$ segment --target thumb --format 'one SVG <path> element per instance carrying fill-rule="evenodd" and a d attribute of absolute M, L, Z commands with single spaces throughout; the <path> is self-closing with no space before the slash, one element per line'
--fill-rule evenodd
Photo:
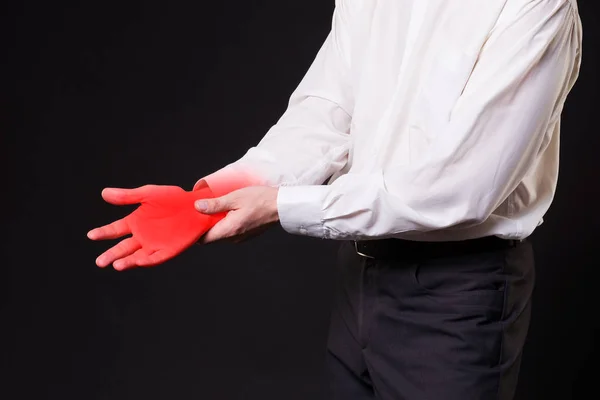
<path fill-rule="evenodd" d="M 224 196 L 216 198 L 209 199 L 205 199 L 197 200 L 194 204 L 196 210 L 204 214 L 215 214 L 232 210 L 234 206 L 234 200 L 232 196 L 228 194 Z"/>

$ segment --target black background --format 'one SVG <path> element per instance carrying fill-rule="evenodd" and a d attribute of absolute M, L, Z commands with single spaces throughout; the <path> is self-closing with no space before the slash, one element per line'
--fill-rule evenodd
<path fill-rule="evenodd" d="M 289 96 L 303 76 L 330 28 L 333 1 L 236 0 L 225 2 L 165 2 L 139 0 L 111 4 L 97 1 L 13 2 L 1 6 L 2 74 L 0 93 L 2 216 L 1 300 L 0 397 L 7 399 L 325 399 L 324 348 L 337 243 L 289 235 L 277 227 L 257 239 L 240 245 L 220 244 L 195 248 L 159 267 L 120 273 L 94 266 L 95 259 L 109 244 L 87 241 L 86 231 L 124 216 L 130 209 L 106 205 L 99 195 L 103 186 L 134 187 L 149 183 L 178 185 L 189 189 L 197 179 L 236 159 L 259 140 L 284 110 Z M 588 399 L 585 390 L 593 389 L 598 369 L 597 252 L 593 236 L 598 233 L 599 135 L 596 127 L 600 32 L 594 0 L 579 1 L 584 27 L 584 60 L 581 74 L 564 110 L 559 191 L 543 225 L 532 235 L 536 247 L 537 277 L 533 319 L 522 368 L 518 399 Z"/>

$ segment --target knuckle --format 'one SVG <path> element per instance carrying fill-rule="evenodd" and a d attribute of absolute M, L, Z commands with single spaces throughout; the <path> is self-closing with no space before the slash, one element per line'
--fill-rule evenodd
<path fill-rule="evenodd" d="M 240 224 L 235 224 L 232 228 L 231 232 L 235 235 L 240 235 L 244 233 L 244 227 Z"/>
<path fill-rule="evenodd" d="M 232 208 L 236 207 L 239 202 L 240 198 L 240 197 L 239 193 L 235 192 L 233 192 L 228 195 L 228 201 Z"/>

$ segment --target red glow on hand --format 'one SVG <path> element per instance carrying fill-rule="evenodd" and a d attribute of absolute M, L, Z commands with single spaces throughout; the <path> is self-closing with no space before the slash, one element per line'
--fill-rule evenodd
<path fill-rule="evenodd" d="M 176 186 L 146 185 L 135 189 L 125 189 L 107 188 L 102 193 L 102 197 L 108 202 L 115 205 L 126 205 L 140 203 L 138 208 L 124 218 L 102 227 L 90 231 L 87 236 L 93 240 L 115 239 L 129 234 L 133 235 L 123 240 L 97 258 L 96 262 L 98 266 L 103 267 L 112 263 L 116 270 L 122 270 L 138 266 L 153 266 L 164 262 L 178 255 L 199 240 L 201 236 L 227 214 L 205 215 L 195 210 L 194 205 L 195 200 L 215 197 L 208 187 L 189 192 Z"/>

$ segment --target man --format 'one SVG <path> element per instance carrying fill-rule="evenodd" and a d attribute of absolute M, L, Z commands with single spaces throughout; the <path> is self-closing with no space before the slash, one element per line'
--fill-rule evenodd
<path fill-rule="evenodd" d="M 203 213 L 231 212 L 204 236 L 203 243 L 248 236 L 277 221 L 290 233 L 342 241 L 339 257 L 339 286 L 332 316 L 328 353 L 334 398 L 348 400 L 371 399 L 511 399 L 514 394 L 522 350 L 528 328 L 534 269 L 531 245 L 527 238 L 541 224 L 555 192 L 558 172 L 560 116 L 566 99 L 578 76 L 581 59 L 582 29 L 575 0 L 337 0 L 331 31 L 304 79 L 292 96 L 287 111 L 257 146 L 250 149 L 241 159 L 200 180 L 195 188 L 210 187 L 216 194 L 226 177 L 249 173 L 262 178 L 261 184 L 196 204 Z"/>

